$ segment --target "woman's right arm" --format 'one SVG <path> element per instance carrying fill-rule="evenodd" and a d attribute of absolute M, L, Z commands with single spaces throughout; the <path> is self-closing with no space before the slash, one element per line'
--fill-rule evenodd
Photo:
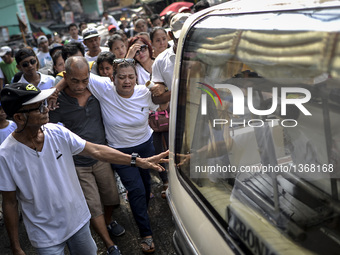
<path fill-rule="evenodd" d="M 64 78 L 63 78 L 53 87 L 57 89 L 55 91 L 48 99 L 48 106 L 49 110 L 54 110 L 59 107 L 58 106 L 57 101 L 59 92 L 65 89 L 67 86 L 66 82 Z"/>

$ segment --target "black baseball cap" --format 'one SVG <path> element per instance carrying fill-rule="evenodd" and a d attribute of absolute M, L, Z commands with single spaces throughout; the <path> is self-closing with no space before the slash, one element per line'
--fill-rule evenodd
<path fill-rule="evenodd" d="M 24 83 L 14 83 L 5 86 L 1 92 L 1 104 L 3 109 L 10 118 L 21 109 L 25 105 L 32 104 L 43 100 L 49 97 L 55 90 L 55 88 L 48 89 L 44 90 L 41 90 L 32 84 Z"/>

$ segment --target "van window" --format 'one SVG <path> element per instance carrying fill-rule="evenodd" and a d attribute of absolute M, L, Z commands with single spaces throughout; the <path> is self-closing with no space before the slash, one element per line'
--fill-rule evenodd
<path fill-rule="evenodd" d="M 208 214 L 212 214 L 231 236 L 254 254 L 273 254 L 280 253 L 295 254 L 315 252 L 321 254 L 335 254 L 340 248 L 339 194 L 340 128 L 340 20 L 339 9 L 269 13 L 208 16 L 191 27 L 184 40 L 179 77 L 175 148 L 178 173 L 184 181 L 196 194 Z"/>

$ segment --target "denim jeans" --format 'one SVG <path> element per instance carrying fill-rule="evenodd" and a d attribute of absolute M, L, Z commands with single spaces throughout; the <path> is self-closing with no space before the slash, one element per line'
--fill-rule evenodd
<path fill-rule="evenodd" d="M 149 169 L 145 169 L 123 165 L 112 164 L 112 168 L 116 170 L 116 171 L 120 177 L 123 184 L 128 191 L 128 197 L 131 209 L 135 220 L 139 229 L 141 237 L 152 235 L 148 213 L 147 212 L 151 189 L 150 185 L 151 181 L 150 173 Z M 134 152 L 138 153 L 142 158 L 153 156 L 155 152 L 153 144 L 153 137 L 151 136 L 149 140 L 142 144 L 133 147 L 125 148 L 116 148 L 120 151 L 128 154 L 132 154 Z"/>
<path fill-rule="evenodd" d="M 39 255 L 64 255 L 64 250 L 66 245 L 67 245 L 71 255 L 96 255 L 97 253 L 97 248 L 96 244 L 91 235 L 90 229 L 89 227 L 90 223 L 88 222 L 77 232 L 67 240 L 64 242 L 58 245 L 53 246 L 44 248 L 37 248 L 37 251 Z"/>

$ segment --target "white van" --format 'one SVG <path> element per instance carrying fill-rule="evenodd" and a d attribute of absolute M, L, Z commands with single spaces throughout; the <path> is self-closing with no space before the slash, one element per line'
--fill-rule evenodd
<path fill-rule="evenodd" d="M 340 180 L 340 1 L 245 1 L 239 0 L 221 4 L 192 15 L 185 23 L 180 37 L 172 88 L 170 135 L 170 160 L 169 171 L 170 185 L 167 196 L 176 227 L 173 240 L 178 254 L 256 254 L 261 255 L 284 254 L 340 254 Z"/>

